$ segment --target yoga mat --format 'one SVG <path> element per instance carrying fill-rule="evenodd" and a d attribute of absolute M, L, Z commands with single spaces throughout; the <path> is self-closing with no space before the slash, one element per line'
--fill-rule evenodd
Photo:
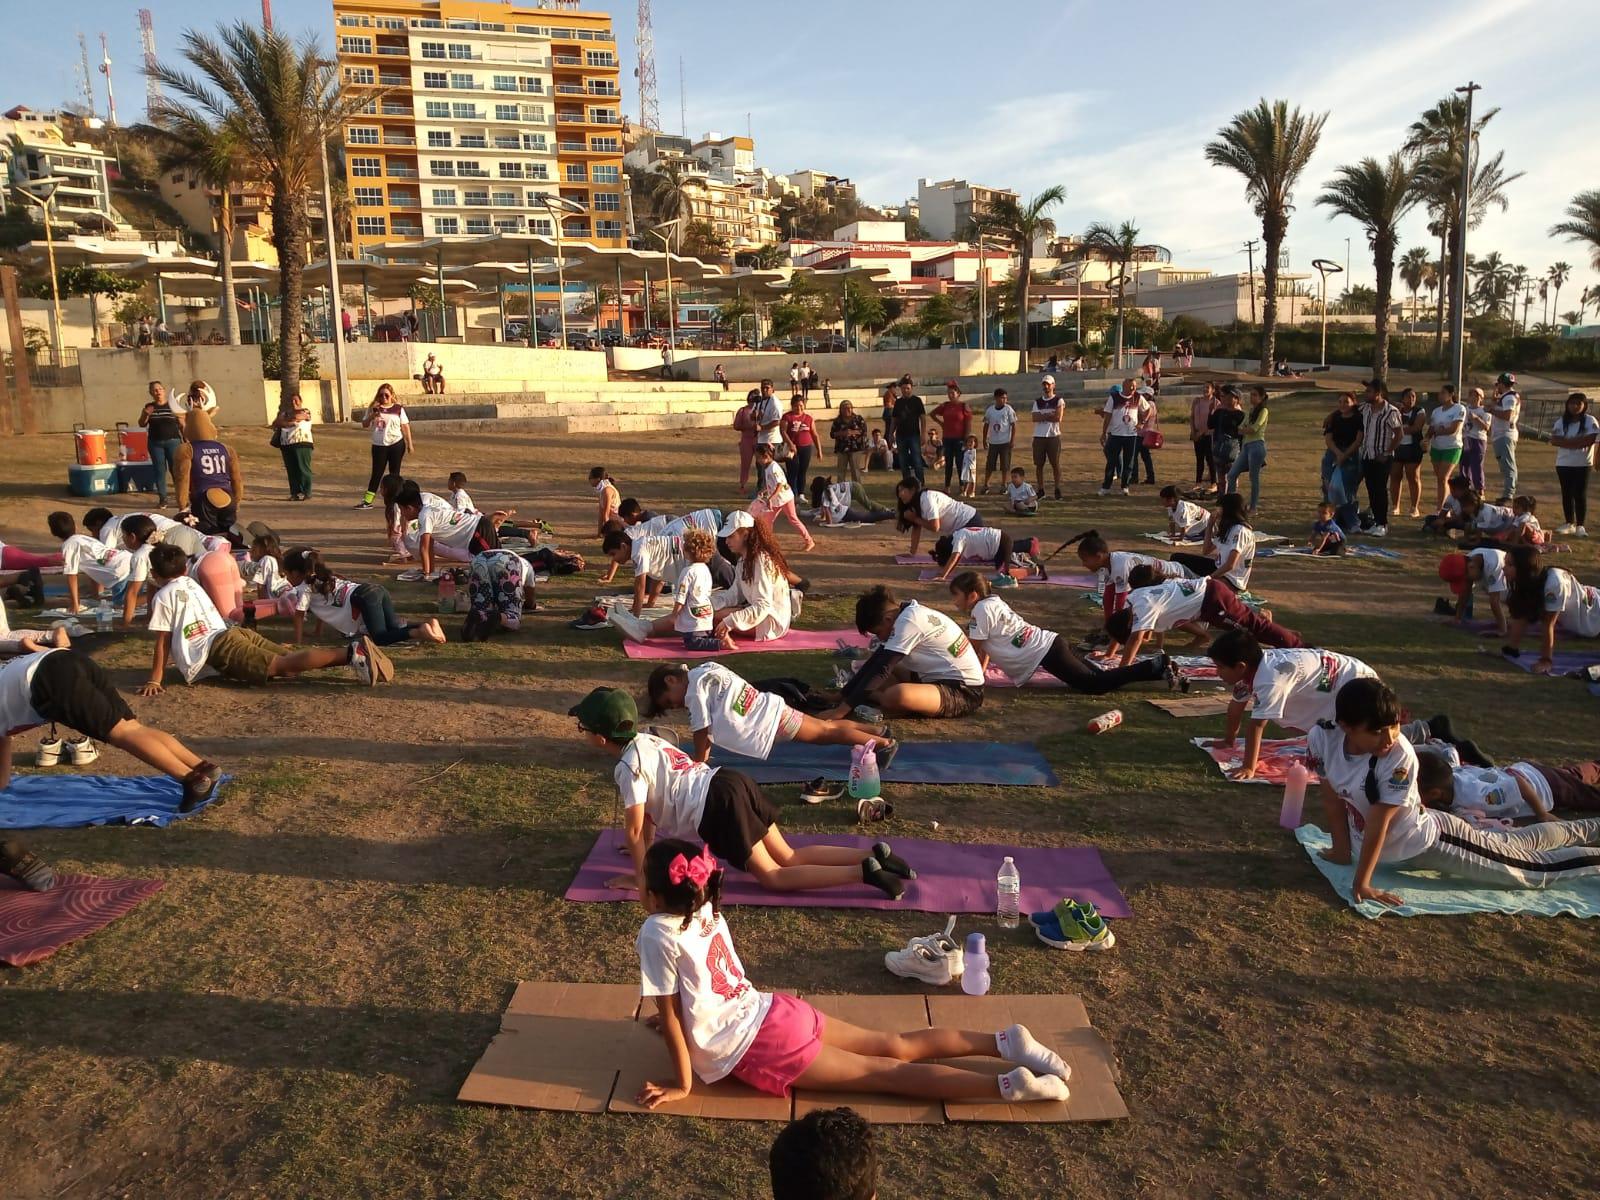
<path fill-rule="evenodd" d="M 1588 667 L 1600 664 L 1600 652 L 1556 649 L 1552 657 L 1552 666 L 1548 676 L 1553 678 L 1580 674 Z M 1539 650 L 1525 647 L 1518 657 L 1503 655 L 1497 648 L 1483 647 L 1481 652 L 1492 655 L 1530 674 L 1539 656 Z"/>
<path fill-rule="evenodd" d="M 1246 780 L 1235 780 L 1230 773 L 1239 767 L 1242 761 L 1244 739 L 1242 735 L 1231 748 L 1215 748 L 1210 744 L 1214 739 L 1202 737 L 1191 738 L 1191 743 L 1208 755 L 1230 782 L 1267 785 L 1282 787 L 1287 783 L 1287 771 L 1294 761 L 1303 761 L 1307 750 L 1305 736 L 1289 739 L 1265 739 L 1261 742 L 1257 773 L 1253 778 Z M 1315 786 L 1320 778 L 1313 772 L 1308 777 L 1308 786 Z"/>
<path fill-rule="evenodd" d="M 1401 897 L 1402 905 L 1396 908 L 1373 901 L 1353 902 L 1351 891 L 1355 865 L 1336 865 L 1322 858 L 1319 851 L 1331 847 L 1331 837 L 1317 826 L 1305 825 L 1296 830 L 1296 839 L 1336 892 L 1361 916 L 1371 919 L 1386 915 L 1405 917 L 1470 913 L 1495 913 L 1511 915 L 1568 916 L 1583 918 L 1600 916 L 1600 878 L 1590 877 L 1543 889 L 1495 888 L 1478 887 L 1436 872 L 1399 870 L 1380 865 L 1373 874 L 1373 886 Z"/>
<path fill-rule="evenodd" d="M 1213 661 L 1207 657 L 1199 655 L 1171 655 L 1171 660 L 1180 678 L 1192 682 L 1220 683 L 1220 677 Z M 1113 660 L 1086 656 L 1084 660 L 1097 669 L 1104 671 L 1120 666 L 1120 659 Z M 1134 661 L 1139 662 L 1148 661 L 1157 656 L 1150 654 L 1142 654 Z"/>
<path fill-rule="evenodd" d="M 652 638 L 643 644 L 625 640 L 624 649 L 627 656 L 634 659 L 663 660 L 702 659 L 742 653 L 822 651 L 837 651 L 839 640 L 844 639 L 853 647 L 867 648 L 867 639 L 853 630 L 792 630 L 782 638 L 764 641 L 735 638 L 735 649 L 730 651 L 690 651 L 685 649 L 680 636 Z"/>
<path fill-rule="evenodd" d="M 1011 689 L 1020 687 L 1054 689 L 1061 689 L 1067 686 L 1064 682 L 1043 670 L 1038 670 L 1021 685 L 1017 684 L 1002 670 L 991 662 L 985 671 L 985 687 Z"/>
<path fill-rule="evenodd" d="M 1092 589 L 1098 586 L 1096 577 L 1092 575 L 1075 574 L 1052 574 L 1047 579 L 1027 578 L 1019 580 L 1020 586 L 1035 586 L 1040 585 L 1079 589 Z M 919 573 L 918 580 L 922 582 L 936 581 L 940 572 L 930 568 Z M 997 589 L 995 593 L 1003 598 L 1007 589 Z"/>
<path fill-rule="evenodd" d="M 1028 743 L 1002 745 L 986 742 L 926 742 L 904 742 L 882 777 L 885 783 L 962 784 L 1001 786 L 1056 786 L 1060 781 L 1038 750 Z M 788 742 L 776 744 L 766 761 L 753 759 L 714 747 L 710 762 L 734 768 L 763 784 L 806 782 L 819 776 L 843 781 L 849 776 L 851 746 Z"/>
<path fill-rule="evenodd" d="M 1022 879 L 1020 906 L 1023 914 L 1052 907 L 1063 895 L 1094 904 L 1108 918 L 1127 918 L 1132 912 L 1095 847 L 1047 848 L 955 843 L 890 837 L 891 846 L 918 872 L 918 878 L 907 882 L 904 897 L 896 902 L 867 884 L 805 892 L 770 892 L 742 871 L 730 869 L 724 883 L 723 900 L 726 905 L 892 909 L 947 913 L 994 913 L 996 903 L 995 876 L 1005 856 L 1012 856 Z M 606 880 L 631 871 L 631 860 L 622 852 L 623 840 L 620 830 L 602 830 L 564 897 L 571 902 L 618 902 L 637 898 L 633 891 L 606 887 Z M 860 847 L 863 857 L 879 836 L 784 834 L 791 846 L 826 844 Z"/>
<path fill-rule="evenodd" d="M 1263 549 L 1258 552 L 1257 558 L 1286 556 L 1304 558 L 1322 562 L 1335 562 L 1342 558 L 1363 558 L 1389 560 L 1399 560 L 1403 557 L 1402 552 L 1364 544 L 1348 543 L 1346 555 L 1316 555 L 1306 546 L 1299 546 Z"/>
<path fill-rule="evenodd" d="M 1171 546 L 1188 546 L 1203 545 L 1203 539 L 1185 540 L 1176 540 L 1169 534 L 1165 532 L 1148 532 L 1142 535 L 1147 539 Z M 1261 545 L 1281 542 L 1287 540 L 1286 536 L 1259 532 L 1255 534 L 1256 544 Z"/>
<path fill-rule="evenodd" d="M 151 825 L 159 827 L 194 816 L 214 803 L 232 777 L 225 775 L 212 799 L 189 813 L 177 812 L 182 798 L 182 784 L 165 776 L 132 777 L 79 775 L 64 773 L 14 775 L 9 787 L 0 792 L 0 829 L 63 828 L 103 825 Z"/>
<path fill-rule="evenodd" d="M 68 943 L 91 935 L 127 913 L 164 887 L 163 881 L 146 879 L 111 879 L 85 875 L 59 875 L 56 888 L 44 893 L 31 892 L 7 877 L 0 876 L 0 963 L 15 967 L 27 966 L 47 958 Z"/>

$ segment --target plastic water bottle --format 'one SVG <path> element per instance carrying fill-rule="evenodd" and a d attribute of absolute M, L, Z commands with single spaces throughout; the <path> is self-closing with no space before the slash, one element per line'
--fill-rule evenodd
<path fill-rule="evenodd" d="M 440 577 L 438 587 L 438 610 L 442 613 L 453 613 L 456 609 L 457 586 L 453 570 L 446 569 Z"/>
<path fill-rule="evenodd" d="M 982 932 L 972 932 L 966 939 L 963 955 L 963 969 L 961 984 L 963 991 L 970 995 L 984 995 L 990 990 L 989 957 L 986 950 L 986 941 Z"/>
<path fill-rule="evenodd" d="M 1020 875 L 1012 858 L 1008 856 L 1004 860 L 997 876 L 997 921 L 1001 928 L 1014 929 L 1019 923 Z"/>
<path fill-rule="evenodd" d="M 1302 761 L 1297 760 L 1288 768 L 1279 821 L 1283 828 L 1292 830 L 1297 829 L 1302 822 L 1302 811 L 1310 773 Z"/>
<path fill-rule="evenodd" d="M 108 601 L 102 597 L 95 610 L 95 615 L 97 630 L 102 633 L 111 632 L 113 627 L 114 612 Z"/>
<path fill-rule="evenodd" d="M 881 792 L 881 784 L 877 761 L 874 751 L 877 743 L 874 739 L 855 747 L 852 751 L 848 787 L 849 794 L 854 800 L 877 798 Z"/>
<path fill-rule="evenodd" d="M 1122 724 L 1124 718 L 1121 709 L 1115 709 L 1099 715 L 1087 723 L 1087 731 L 1092 734 L 1101 734 Z"/>

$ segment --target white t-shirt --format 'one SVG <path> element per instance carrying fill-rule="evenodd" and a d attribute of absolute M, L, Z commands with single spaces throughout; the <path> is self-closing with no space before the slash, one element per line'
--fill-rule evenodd
<path fill-rule="evenodd" d="M 1004 406 L 992 405 L 985 411 L 984 420 L 988 445 L 1005 445 L 1011 443 L 1017 421 L 1017 411 L 1012 405 L 1008 404 Z"/>
<path fill-rule="evenodd" d="M 1534 817 L 1534 811 L 1523 796 L 1517 782 L 1519 777 L 1528 783 L 1547 811 L 1553 810 L 1554 801 L 1548 781 L 1531 763 L 1518 762 L 1504 768 L 1492 768 L 1457 766 L 1452 770 L 1454 793 L 1452 808 L 1473 807 L 1484 809 L 1488 817 L 1514 820 Z"/>
<path fill-rule="evenodd" d="M 1164 632 L 1173 628 L 1180 622 L 1198 620 L 1207 595 L 1206 580 L 1181 579 L 1147 587 L 1133 589 L 1128 594 L 1127 605 L 1132 614 L 1132 630 L 1137 631 L 1151 631 Z"/>
<path fill-rule="evenodd" d="M 1025 482 L 1021 484 L 1012 483 L 1007 485 L 1007 494 L 1011 505 L 1015 507 L 1023 507 L 1036 506 L 1038 502 L 1038 494 L 1031 484 Z"/>
<path fill-rule="evenodd" d="M 1109 583 L 1115 595 L 1130 592 L 1128 577 L 1135 567 L 1143 565 L 1153 568 L 1162 579 L 1170 580 L 1192 578 L 1192 573 L 1180 563 L 1134 552 L 1114 551 L 1110 553 L 1110 564 L 1106 571 Z"/>
<path fill-rule="evenodd" d="M 1243 522 L 1234 526 L 1215 546 L 1215 558 L 1220 568 L 1235 551 L 1240 556 L 1234 567 L 1219 576 L 1232 582 L 1239 591 L 1246 591 L 1256 554 L 1256 538 L 1253 530 Z"/>
<path fill-rule="evenodd" d="M 631 539 L 636 539 L 646 536 L 659 536 L 666 532 L 675 519 L 668 515 L 659 515 L 627 526 L 624 531 Z"/>
<path fill-rule="evenodd" d="M 783 470 L 778 461 L 771 461 L 760 472 L 760 486 L 757 501 L 771 511 L 777 511 L 793 500 L 794 496 Z"/>
<path fill-rule="evenodd" d="M 1497 532 L 1511 528 L 1515 519 L 1515 512 L 1506 506 L 1485 503 L 1481 505 L 1474 523 L 1477 529 L 1487 532 Z"/>
<path fill-rule="evenodd" d="M 289 590 L 289 584 L 283 576 L 279 560 L 271 557 L 264 557 L 258 560 L 246 559 L 241 565 L 241 575 L 248 582 L 255 583 L 263 597 L 277 597 Z"/>
<path fill-rule="evenodd" d="M 708 532 L 715 536 L 721 527 L 723 516 L 719 509 L 705 508 L 668 521 L 662 530 L 665 536 L 680 536 L 690 528 L 698 528 Z M 845 485 L 847 494 L 849 485 Z"/>
<path fill-rule="evenodd" d="M 636 945 L 640 962 L 642 994 L 646 997 L 677 996 L 693 1072 L 705 1083 L 714 1083 L 732 1073 L 754 1041 L 770 1008 L 771 995 L 757 991 L 747 980 L 724 918 L 706 906 L 692 917 L 686 930 L 682 916 L 665 913 L 652 914 L 641 928 Z"/>
<path fill-rule="evenodd" d="M 822 509 L 827 513 L 830 523 L 839 524 L 846 521 L 853 497 L 851 483 L 831 483 L 824 488 Z"/>
<path fill-rule="evenodd" d="M 963 558 L 988 562 L 992 561 L 998 552 L 1002 531 L 996 527 L 976 527 L 957 530 L 951 537 L 952 553 L 959 563 Z"/>
<path fill-rule="evenodd" d="M 1169 510 L 1169 526 L 1176 530 L 1176 536 L 1185 541 L 1203 540 L 1210 519 L 1210 513 L 1203 507 L 1191 501 L 1179 499 L 1173 509 Z"/>
<path fill-rule="evenodd" d="M 1478 423 L 1478 419 L 1489 419 L 1489 414 L 1484 407 L 1477 405 L 1466 405 L 1466 419 L 1462 431 L 1465 438 L 1471 440 L 1486 441 L 1488 437 L 1488 431 Z"/>
<path fill-rule="evenodd" d="M 982 642 L 989 658 L 1017 684 L 1025 683 L 1034 673 L 1058 635 L 1054 632 L 1028 623 L 997 596 L 989 596 L 978 602 L 970 613 L 969 637 L 975 642 Z"/>
<path fill-rule="evenodd" d="M 1101 411 L 1111 415 L 1106 430 L 1108 436 L 1136 436 L 1138 432 L 1139 405 L 1136 395 L 1123 404 L 1114 396 L 1107 399 Z"/>
<path fill-rule="evenodd" d="M 458 550 L 466 550 L 482 516 L 474 510 L 459 510 L 436 494 L 424 492 L 420 495 L 422 503 L 417 518 L 417 536 L 430 535 L 436 543 Z"/>
<path fill-rule="evenodd" d="M 979 517 L 976 509 L 938 490 L 926 489 L 921 492 L 919 506 L 922 517 L 937 526 L 937 532 L 941 535 L 950 535 L 973 524 Z"/>
<path fill-rule="evenodd" d="M 752 758 L 765 759 L 770 754 L 789 707 L 779 696 L 761 691 L 740 676 L 714 661 L 696 667 L 688 672 L 686 700 L 691 731 L 709 729 L 712 743 Z"/>
<path fill-rule="evenodd" d="M 1552 434 L 1564 438 L 1579 437 L 1600 434 L 1600 424 L 1592 414 L 1586 412 L 1580 421 L 1569 424 L 1558 418 L 1552 428 Z M 1582 467 L 1592 465 L 1594 454 L 1594 443 L 1582 449 L 1555 447 L 1555 466 Z"/>
<path fill-rule="evenodd" d="M 1452 405 L 1435 407 L 1429 415 L 1429 423 L 1432 434 L 1431 448 L 1438 450 L 1458 449 L 1462 447 L 1466 407 L 1458 401 Z M 1457 422 L 1463 422 L 1463 428 L 1450 433 L 1443 433 L 1439 431 Z"/>
<path fill-rule="evenodd" d="M 624 809 L 644 806 L 646 816 L 655 827 L 657 838 L 680 838 L 699 840 L 698 826 L 702 816 L 711 779 L 718 768 L 696 762 L 674 746 L 650 734 L 638 734 L 624 751 L 613 773 Z"/>
<path fill-rule="evenodd" d="M 171 650 L 173 662 L 188 683 L 193 683 L 204 669 L 213 643 L 227 628 L 226 623 L 201 585 L 185 575 L 171 580 L 158 591 L 150 602 L 148 628 L 158 634 L 173 633 Z"/>
<path fill-rule="evenodd" d="M 966 634 L 942 613 L 910 600 L 903 606 L 883 647 L 905 656 L 906 669 L 915 673 L 922 682 L 957 682 L 980 687 L 984 680 L 983 670 Z"/>
<path fill-rule="evenodd" d="M 662 581 L 664 585 L 670 587 L 675 585 L 684 566 L 681 537 L 643 536 L 634 540 L 632 546 L 631 565 L 636 577 L 647 576 Z"/>
<path fill-rule="evenodd" d="M 352 607 L 352 595 L 359 585 L 351 580 L 335 577 L 331 595 L 326 596 L 308 580 L 291 589 L 288 595 L 298 612 L 311 614 L 330 628 L 348 637 L 357 634 L 361 622 Z"/>
<path fill-rule="evenodd" d="M 296 421 L 291 425 L 280 430 L 281 438 L 281 444 L 285 446 L 308 445 L 314 444 L 313 423 L 309 418 Z"/>
<path fill-rule="evenodd" d="M 755 411 L 755 422 L 757 427 L 756 444 L 778 445 L 782 443 L 781 419 L 782 414 L 776 395 L 760 400 Z M 760 428 L 772 422 L 781 422 L 770 429 Z"/>
<path fill-rule="evenodd" d="M 1557 626 L 1566 632 L 1583 637 L 1600 637 L 1600 589 L 1584 585 L 1568 571 L 1560 568 L 1550 568 L 1546 574 L 1543 590 L 1544 612 L 1559 613 Z"/>
<path fill-rule="evenodd" d="M 1062 418 L 1064 411 L 1064 400 L 1058 395 L 1049 398 L 1041 397 L 1036 400 L 1032 411 L 1035 416 L 1048 413 L 1050 420 L 1033 420 L 1033 437 L 1038 438 L 1057 438 L 1061 437 Z"/>
<path fill-rule="evenodd" d="M 975 481 L 977 460 L 977 449 L 968 447 L 963 450 L 961 455 L 959 475 L 962 482 L 966 483 Z"/>
<path fill-rule="evenodd" d="M 1512 523 L 1513 528 L 1521 533 L 1538 536 L 1542 534 L 1542 528 L 1536 515 L 1530 512 L 1514 515 Z"/>
<path fill-rule="evenodd" d="M 178 523 L 173 520 L 156 513 L 138 514 L 129 514 L 111 517 L 101 529 L 99 538 L 105 545 L 120 549 L 124 548 L 121 535 L 122 526 L 130 517 L 138 515 L 148 516 L 154 524 L 157 534 L 163 534 Z"/>
<path fill-rule="evenodd" d="M 85 534 L 74 534 L 63 541 L 61 550 L 63 557 L 62 572 L 65 576 L 85 574 L 103 587 L 114 587 L 128 579 L 132 566 L 133 556 L 124 549 L 110 546 Z"/>
<path fill-rule="evenodd" d="M 372 444 L 381 447 L 393 446 L 404 438 L 404 427 L 411 423 L 403 405 L 397 404 L 391 408 L 378 410 L 373 416 L 370 431 Z"/>
<path fill-rule="evenodd" d="M 31 685 L 34 675 L 45 656 L 57 650 L 47 650 L 17 657 L 0 665 L 0 732 L 9 735 L 44 724 L 44 718 L 33 708 L 31 698 Z"/>
<path fill-rule="evenodd" d="M 703 633 L 712 631 L 714 610 L 711 600 L 713 584 L 708 565 L 702 562 L 695 562 L 684 568 L 678 578 L 674 591 L 674 603 L 681 606 L 673 627 L 680 633 Z"/>
<path fill-rule="evenodd" d="M 1519 437 L 1517 422 L 1520 412 L 1521 402 L 1519 393 L 1510 391 L 1497 398 L 1491 398 L 1487 405 L 1491 414 L 1491 437 L 1495 440 L 1506 439 L 1517 441 Z"/>
<path fill-rule="evenodd" d="M 1508 590 L 1506 575 L 1507 554 L 1501 550 L 1483 547 L 1474 549 L 1468 552 L 1468 557 L 1477 559 L 1482 563 L 1483 575 L 1479 584 L 1486 593 L 1493 595 L 1505 595 Z"/>
<path fill-rule="evenodd" d="M 1273 721 L 1286 728 L 1304 731 L 1311 730 L 1319 721 L 1333 721 L 1336 695 L 1344 684 L 1360 677 L 1376 677 L 1376 673 L 1360 660 L 1321 649 L 1266 649 L 1253 681 L 1242 682 L 1234 687 L 1234 698 L 1249 704 L 1252 719 Z"/>
<path fill-rule="evenodd" d="M 463 488 L 458 488 L 451 492 L 450 501 L 453 508 L 458 512 L 476 511 L 474 503 L 469 493 Z"/>
<path fill-rule="evenodd" d="M 1415 857 L 1436 844 L 1440 832 L 1431 812 L 1422 806 L 1417 786 L 1418 764 L 1415 749 L 1402 735 L 1384 756 L 1352 755 L 1346 752 L 1344 731 L 1337 727 L 1319 723 L 1308 730 L 1308 764 L 1335 792 L 1344 804 L 1351 831 L 1352 858 L 1359 858 L 1362 836 L 1374 802 L 1367 796 L 1367 780 L 1370 772 L 1377 789 L 1378 803 L 1399 808 L 1389 826 L 1378 861 L 1396 864 Z"/>

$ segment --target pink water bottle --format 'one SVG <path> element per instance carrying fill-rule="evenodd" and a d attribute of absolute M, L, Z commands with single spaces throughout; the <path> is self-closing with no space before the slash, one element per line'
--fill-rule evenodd
<path fill-rule="evenodd" d="M 1302 813 L 1310 772 L 1301 760 L 1295 760 L 1286 772 L 1286 781 L 1280 813 L 1280 826 L 1292 830 L 1297 828 L 1302 822 Z"/>
<path fill-rule="evenodd" d="M 440 576 L 438 586 L 438 610 L 443 613 L 453 613 L 456 608 L 457 585 L 454 572 L 447 568 Z"/>
<path fill-rule="evenodd" d="M 1124 718 L 1121 709 L 1113 709 L 1094 718 L 1087 723 L 1087 731 L 1092 734 L 1101 734 L 1122 724 Z"/>

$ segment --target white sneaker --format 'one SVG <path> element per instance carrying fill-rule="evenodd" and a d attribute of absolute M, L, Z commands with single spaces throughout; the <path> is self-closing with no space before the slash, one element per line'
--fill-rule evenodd
<path fill-rule="evenodd" d="M 1105 497 L 1112 494 L 1112 489 L 1104 487 L 1097 490 L 1097 495 L 1101 497 Z"/>
<path fill-rule="evenodd" d="M 1589 536 L 1585 527 L 1580 525 L 1575 527 L 1572 535 L 1580 538 L 1586 538 Z"/>
<path fill-rule="evenodd" d="M 625 638 L 636 643 L 643 643 L 648 639 L 652 623 L 634 615 L 620 607 L 613 607 L 608 614 L 608 620 L 621 631 Z"/>
<path fill-rule="evenodd" d="M 79 737 L 68 740 L 65 744 L 63 757 L 73 766 L 81 766 L 91 764 L 99 758 L 99 751 L 93 741 L 86 737 Z"/>
<path fill-rule="evenodd" d="M 791 617 L 799 616 L 803 612 L 804 593 L 794 589 L 790 589 Z"/>
<path fill-rule="evenodd" d="M 911 938 L 904 949 L 885 953 L 885 967 L 896 976 L 916 979 L 939 986 L 947 985 L 961 976 L 964 965 L 960 945 L 952 938 L 957 918 L 951 915 L 942 933 Z"/>
<path fill-rule="evenodd" d="M 349 664 L 357 679 L 362 685 L 370 687 L 376 684 L 370 661 L 364 647 L 358 642 L 352 646 Z"/>
<path fill-rule="evenodd" d="M 1564 523 L 1557 527 L 1553 532 L 1559 535 L 1573 535 L 1578 527 L 1570 523 Z"/>
<path fill-rule="evenodd" d="M 1121 489 L 1121 495 L 1126 496 L 1131 495 L 1129 487 L 1123 486 Z"/>
<path fill-rule="evenodd" d="M 1387 526 L 1383 525 L 1377 525 L 1367 531 L 1368 536 L 1382 538 L 1387 536 Z"/>
<path fill-rule="evenodd" d="M 52 728 L 51 734 L 38 743 L 35 760 L 35 767 L 56 767 L 61 762 L 63 747 L 63 741 Z"/>

